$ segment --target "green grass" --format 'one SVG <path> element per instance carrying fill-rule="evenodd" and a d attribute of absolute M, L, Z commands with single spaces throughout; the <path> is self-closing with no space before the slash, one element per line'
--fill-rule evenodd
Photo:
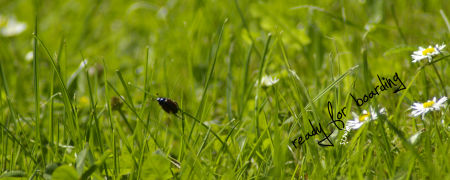
<path fill-rule="evenodd" d="M 411 54 L 420 47 L 450 42 L 450 7 L 446 1 L 437 0 L 387 1 L 350 0 L 332 1 L 206 1 L 196 0 L 178 1 L 72 0 L 64 1 L 20 0 L 0 0 L 0 16 L 15 16 L 17 20 L 28 24 L 25 31 L 13 37 L 0 36 L 0 179 L 170 179 L 450 179 L 449 129 L 450 125 L 449 100 L 441 110 L 427 113 L 424 119 L 411 116 L 411 105 L 416 102 L 425 102 L 435 97 L 448 96 L 450 67 L 448 47 L 430 62 L 412 63 Z M 385 107 L 388 113 L 348 133 L 348 145 L 339 144 L 345 131 L 339 131 L 331 122 L 328 112 L 328 101 L 333 105 L 334 115 L 346 106 L 343 122 L 353 119 L 352 112 L 359 114 L 370 106 L 378 108 Z M 369 92 L 378 84 L 377 75 L 391 77 L 397 72 L 407 89 L 395 94 L 386 90 L 359 108 L 349 94 L 360 96 Z M 335 146 L 321 147 L 317 142 L 325 137 L 320 133 L 295 148 L 291 141 L 312 131 L 309 120 L 317 127 L 320 123 Z M 167 97 L 177 102 L 181 110 L 177 115 L 165 113 L 156 100 L 157 97 Z M 267 87 L 257 81 L 266 75 L 279 77 L 278 83 Z M 30 61 L 24 56 L 32 51 L 34 56 Z M 79 65 L 84 59 L 88 62 L 86 66 Z"/>

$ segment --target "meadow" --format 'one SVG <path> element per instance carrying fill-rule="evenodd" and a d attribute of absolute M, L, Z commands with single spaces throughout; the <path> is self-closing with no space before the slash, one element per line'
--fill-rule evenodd
<path fill-rule="evenodd" d="M 450 7 L 447 0 L 323 0 L 317 1 L 223 0 L 165 0 L 0 0 L 0 179 L 280 179 L 450 179 L 450 152 L 449 148 L 450 118 L 448 98 L 450 74 L 448 45 L 450 38 Z"/>

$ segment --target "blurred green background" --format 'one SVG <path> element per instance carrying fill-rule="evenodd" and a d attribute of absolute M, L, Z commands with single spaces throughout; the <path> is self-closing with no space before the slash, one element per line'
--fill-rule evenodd
<path fill-rule="evenodd" d="M 428 124 L 409 116 L 408 108 L 412 103 L 446 95 L 448 87 L 449 62 L 445 60 L 435 63 L 435 71 L 430 65 L 418 72 L 419 63 L 413 65 L 410 54 L 419 47 L 447 43 L 450 36 L 450 25 L 445 22 L 450 14 L 450 7 L 447 0 L 404 0 L 392 1 L 370 0 L 273 1 L 201 0 L 136 1 L 116 0 L 0 0 L 0 16 L 13 17 L 27 25 L 26 30 L 18 35 L 0 38 L 0 62 L 3 70 L 0 108 L 3 128 L 0 164 L 3 172 L 17 171 L 29 176 L 44 178 L 46 168 L 56 162 L 75 167 L 79 177 L 96 164 L 92 178 L 97 179 L 107 175 L 113 178 L 161 178 L 204 179 L 296 178 L 305 179 L 343 178 L 418 179 L 449 178 L 448 123 L 448 107 L 430 118 Z M 377 83 L 376 74 L 392 77 L 396 71 L 405 84 L 413 84 L 404 94 L 382 94 L 372 101 L 370 105 L 386 107 L 389 114 L 385 119 L 356 132 L 350 145 L 338 146 L 342 131 L 332 136 L 335 147 L 321 148 L 312 140 L 307 141 L 300 150 L 290 144 L 291 140 L 310 131 L 307 118 L 326 125 L 329 121 L 326 107 L 328 100 L 357 113 L 369 107 L 351 107 L 348 93 L 365 94 Z M 33 51 L 33 33 L 37 14 L 38 35 L 59 67 L 61 76 L 69 90 L 69 98 L 77 112 L 71 112 L 58 92 L 62 92 L 50 59 L 41 42 L 37 48 L 40 121 L 36 121 L 33 61 L 26 58 L 26 54 Z M 206 129 L 188 118 L 182 120 L 161 110 L 153 99 L 156 95 L 173 99 L 187 112 L 212 128 L 223 140 L 227 139 L 226 148 Z M 119 96 L 111 89 L 107 90 L 104 76 L 137 111 L 124 105 L 122 115 L 113 110 L 111 121 L 107 104 L 112 96 Z M 264 75 L 273 75 L 281 80 L 273 86 L 261 88 L 255 85 L 260 73 Z M 360 66 L 325 94 L 318 96 L 320 92 L 335 81 L 337 77 L 356 65 Z M 427 128 L 424 140 L 408 147 L 403 140 Z M 314 108 L 306 113 L 303 109 L 308 103 L 308 96 L 319 98 Z M 87 152 L 86 163 L 79 167 L 75 163 L 82 151 Z M 289 75 L 289 68 L 284 57 L 301 79 L 301 84 Z M 72 151 L 58 151 L 58 144 L 74 146 Z M 86 72 L 78 67 L 84 58 L 88 60 Z M 120 71 L 127 86 L 123 86 L 115 70 Z M 135 130 L 127 130 L 124 116 Z M 7 104 L 6 89 L 14 109 Z M 69 116 L 73 116 L 79 127 L 66 121 L 72 120 Z M 68 168 L 59 171 L 68 174 L 74 169 Z M 99 161 L 106 150 L 111 154 Z M 400 132 L 384 122 L 389 120 Z M 40 129 L 41 138 L 36 137 L 36 128 Z M 440 72 L 443 82 L 439 81 L 436 72 Z M 219 35 L 223 25 L 223 34 L 219 44 Z M 31 157 L 36 158 L 39 163 L 32 163 Z M 144 87 L 151 95 L 145 97 Z M 264 56 L 266 41 L 268 53 Z M 94 92 L 90 99 L 89 88 Z M 90 78 L 91 88 L 86 79 Z"/>

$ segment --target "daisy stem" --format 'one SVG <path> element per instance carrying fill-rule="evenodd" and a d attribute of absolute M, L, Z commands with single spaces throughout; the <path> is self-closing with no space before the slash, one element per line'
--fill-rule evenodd
<path fill-rule="evenodd" d="M 444 91 L 445 96 L 447 97 L 447 93 L 444 82 L 443 81 L 435 65 L 436 64 L 432 64 L 432 66 L 435 72 L 436 72 L 436 76 L 437 75 L 441 85 Z"/>

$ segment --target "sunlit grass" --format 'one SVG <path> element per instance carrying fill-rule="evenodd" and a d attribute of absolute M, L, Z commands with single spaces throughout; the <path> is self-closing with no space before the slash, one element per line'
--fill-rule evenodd
<path fill-rule="evenodd" d="M 449 6 L 443 1 L 268 1 L 78 1 L 0 0 L 0 17 L 13 17 L 28 26 L 10 36 L 0 35 L 0 165 L 2 178 L 47 179 L 204 179 L 448 179 L 450 170 L 448 137 L 450 115 L 447 101 L 444 107 L 417 117 L 411 115 L 411 105 L 416 102 L 426 102 L 434 97 L 448 96 L 449 59 L 448 46 L 431 58 L 414 63 L 411 54 L 421 46 L 449 44 L 450 26 L 448 22 Z M 340 144 L 345 131 L 331 123 L 329 104 L 333 106 L 333 114 L 344 111 L 343 123 L 353 119 L 352 111 L 359 115 L 363 110 L 386 108 L 386 114 L 365 123 L 361 127 L 347 131 L 347 144 Z M 378 83 L 377 75 L 391 78 L 396 72 L 404 83 L 405 89 L 397 93 L 387 90 L 372 98 L 362 106 L 356 105 L 350 94 L 361 96 L 373 90 Z M 293 145 L 292 141 L 309 133 L 320 125 L 334 146 L 324 147 L 317 143 L 325 137 L 322 133 L 309 137 L 302 145 Z M 178 103 L 179 114 L 170 114 L 164 111 L 156 101 L 156 97 L 166 97 Z M 8 24 L 0 18 L 0 31 Z M 26 56 L 33 51 L 33 59 Z"/>

